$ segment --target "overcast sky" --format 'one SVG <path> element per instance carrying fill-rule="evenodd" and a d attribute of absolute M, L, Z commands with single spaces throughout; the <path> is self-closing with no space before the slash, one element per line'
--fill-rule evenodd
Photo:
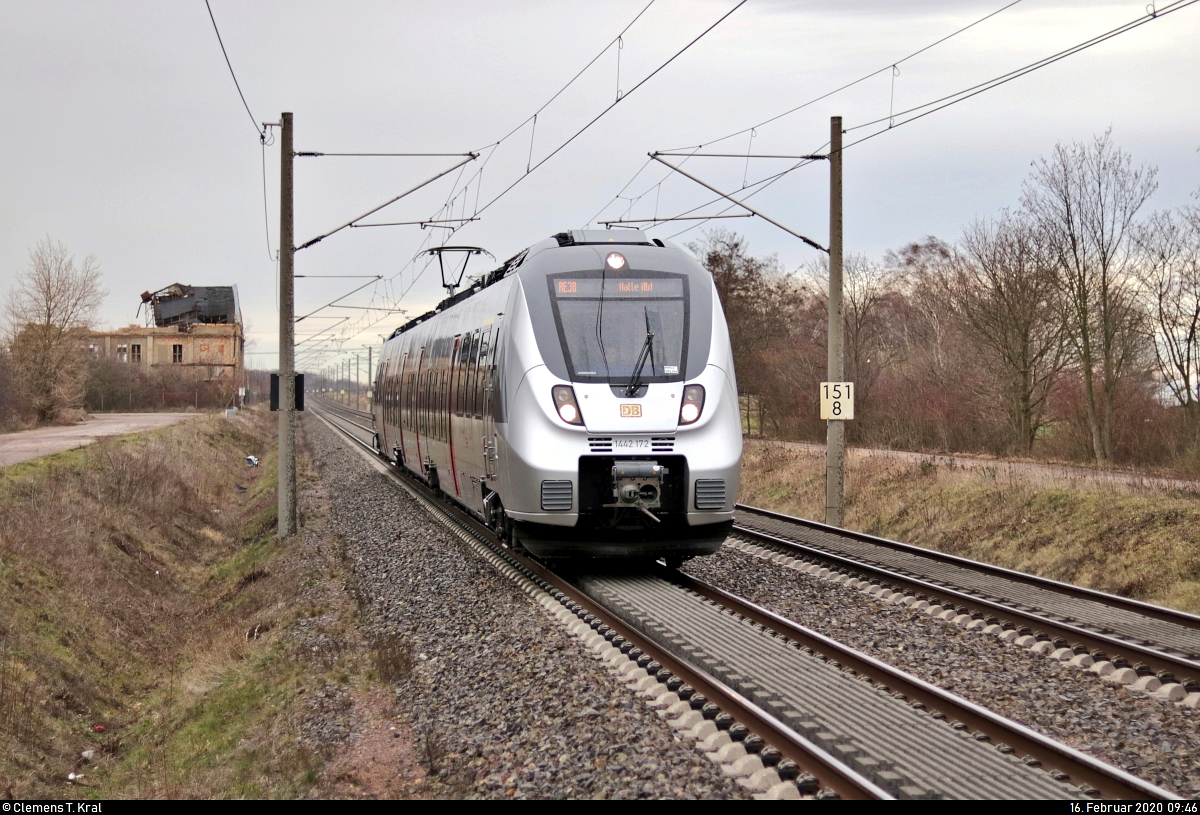
<path fill-rule="evenodd" d="M 279 145 L 265 147 L 266 216 L 263 193 L 264 151 L 230 76 L 204 2 L 2 2 L 0 33 L 0 155 L 0 291 L 28 265 L 28 250 L 45 235 L 100 260 L 109 294 L 99 315 L 102 328 L 135 323 L 140 293 L 173 284 L 238 285 L 255 367 L 273 368 L 276 346 Z M 736 5 L 736 0 L 658 0 L 570 89 L 498 147 L 491 147 L 535 112 L 639 14 L 648 0 L 572 2 L 210 2 L 253 119 L 276 122 L 282 110 L 295 112 L 295 149 L 328 152 L 481 152 L 480 159 L 368 219 L 388 222 L 437 217 L 472 215 L 613 102 Z M 550 234 L 604 218 L 676 215 L 711 200 L 712 194 L 646 159 L 648 151 L 697 146 L 742 130 L 897 61 L 1004 5 L 1007 0 L 794 2 L 751 0 L 448 240 L 444 231 L 413 226 L 346 230 L 296 255 L 296 275 L 383 275 L 344 304 L 422 313 L 441 297 L 437 269 L 416 253 L 441 241 L 482 246 L 501 261 Z M 1032 74 L 848 149 L 845 156 L 845 247 L 874 256 L 930 234 L 953 241 L 966 223 L 1016 205 L 1031 164 L 1061 142 L 1088 141 L 1111 127 L 1116 145 L 1160 172 L 1153 210 L 1189 204 L 1200 183 L 1200 4 L 1166 16 Z M 792 154 L 822 150 L 833 114 L 851 128 L 974 85 L 1146 15 L 1146 3 L 1024 0 L 969 30 L 848 90 L 756 129 L 752 152 Z M 315 237 L 452 165 L 456 158 L 296 158 L 296 243 Z M 828 166 L 822 162 L 797 170 L 749 200 L 754 207 L 823 245 L 828 240 Z M 298 338 L 329 328 L 349 354 L 375 344 L 404 319 L 391 311 L 324 310 L 297 325 Z M 754 254 L 775 254 L 791 270 L 816 257 L 816 251 L 759 219 L 714 221 L 674 238 L 687 243 L 717 224 L 744 233 Z M 783 161 L 692 158 L 685 169 L 730 192 L 785 168 Z M 296 280 L 297 315 L 310 312 L 368 279 L 309 277 Z M 747 133 L 705 147 L 704 152 L 746 153 L 752 141 Z M 659 225 L 650 235 L 668 238 L 692 223 Z M 309 371 L 338 357 L 302 356 Z M 882 126 L 847 132 L 847 143 Z"/>

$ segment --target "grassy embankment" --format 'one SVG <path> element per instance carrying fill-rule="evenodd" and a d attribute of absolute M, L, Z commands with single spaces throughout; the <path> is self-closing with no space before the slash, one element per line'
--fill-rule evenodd
<path fill-rule="evenodd" d="M 244 412 L 235 417 L 208 416 L 148 434 L 104 441 L 91 447 L 0 470 L 0 797 L 292 797 L 308 793 L 323 762 L 298 739 L 300 689 L 338 668 L 297 657 L 282 634 L 296 619 L 324 614 L 300 588 L 313 579 L 275 539 L 276 510 L 272 415 Z M 244 458 L 254 452 L 263 466 L 248 469 Z"/>
<path fill-rule="evenodd" d="M 1194 493 L 1074 480 L 1057 483 L 1022 475 L 1019 468 L 1001 464 L 970 469 L 949 466 L 933 457 L 912 464 L 881 457 L 854 458 L 847 466 L 846 528 L 1200 614 L 1200 499 Z M 824 454 L 764 443 L 746 445 L 739 501 L 818 521 L 824 518 Z"/>

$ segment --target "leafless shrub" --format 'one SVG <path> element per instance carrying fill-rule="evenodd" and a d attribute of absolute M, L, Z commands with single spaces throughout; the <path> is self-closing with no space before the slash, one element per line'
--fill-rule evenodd
<path fill-rule="evenodd" d="M 36 725 L 36 712 L 31 678 L 25 675 L 16 662 L 6 653 L 0 653 L 0 730 L 7 732 L 15 740 L 19 741 L 28 736 Z"/>
<path fill-rule="evenodd" d="M 420 743 L 420 755 L 422 763 L 430 775 L 437 775 L 441 769 L 442 763 L 448 752 L 439 734 L 429 728 L 421 734 Z"/>
<path fill-rule="evenodd" d="M 388 633 L 376 637 L 372 646 L 372 655 L 376 671 L 382 681 L 390 683 L 399 683 L 407 680 L 411 674 L 414 664 L 412 639 L 408 634 Z"/>

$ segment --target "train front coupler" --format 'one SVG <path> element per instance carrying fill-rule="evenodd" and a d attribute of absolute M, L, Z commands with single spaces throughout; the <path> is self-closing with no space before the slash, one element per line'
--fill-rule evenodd
<path fill-rule="evenodd" d="M 615 502 L 603 506 L 614 508 L 635 508 L 658 524 L 662 522 L 650 509 L 661 507 L 662 483 L 669 470 L 653 461 L 617 461 L 612 468 L 612 489 Z"/>

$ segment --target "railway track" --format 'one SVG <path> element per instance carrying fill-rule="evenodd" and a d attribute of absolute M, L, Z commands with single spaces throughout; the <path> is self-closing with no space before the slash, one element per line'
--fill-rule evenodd
<path fill-rule="evenodd" d="M 429 490 L 378 461 L 411 494 L 469 545 L 479 549 L 561 616 L 574 615 L 576 630 L 655 702 L 678 730 L 685 727 L 713 756 L 751 780 L 796 781 L 798 790 L 850 798 L 1016 798 L 1172 798 L 1172 794 L 750 603 L 680 573 L 657 566 L 633 572 L 555 569 L 503 547 L 485 527 Z M 369 414 L 314 399 L 316 412 L 362 447 L 370 450 L 373 431 L 365 422 Z"/>
<path fill-rule="evenodd" d="M 983 628 L 993 624 L 992 632 L 1013 639 L 1026 636 L 1048 644 L 1038 648 L 1066 660 L 1081 655 L 1112 672 L 1128 668 L 1127 680 L 1153 676 L 1157 683 L 1142 680 L 1141 688 L 1152 691 L 1168 685 L 1178 685 L 1177 696 L 1200 690 L 1200 617 L 1015 571 L 739 504 L 733 534 L 742 541 L 880 586 L 880 591 L 903 596 L 907 602 L 941 606 L 947 619 L 958 618 L 960 624 Z"/>

